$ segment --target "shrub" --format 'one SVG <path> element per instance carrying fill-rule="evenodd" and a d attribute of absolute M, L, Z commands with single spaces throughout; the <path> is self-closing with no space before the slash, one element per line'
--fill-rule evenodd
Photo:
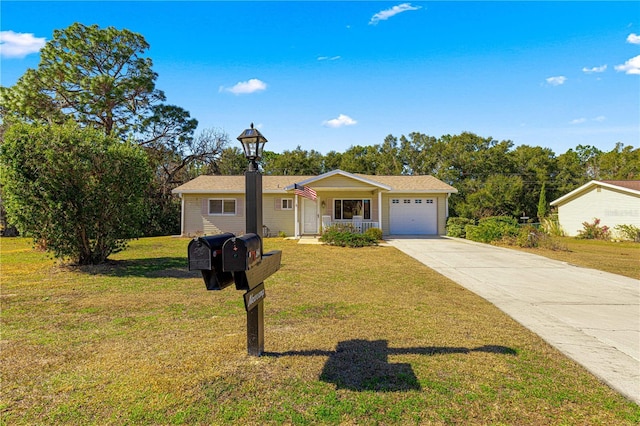
<path fill-rule="evenodd" d="M 377 245 L 377 240 L 368 233 L 362 234 L 354 232 L 353 224 L 347 223 L 345 224 L 335 224 L 325 229 L 323 234 L 320 239 L 321 241 L 330 245 L 334 245 L 344 247 L 362 247 L 366 246 Z"/>
<path fill-rule="evenodd" d="M 465 226 L 466 238 L 475 241 L 488 243 L 510 237 L 518 237 L 520 230 L 516 219 L 506 216 L 497 216 L 480 219 L 478 226 L 470 225 Z"/>
<path fill-rule="evenodd" d="M 143 149 L 121 141 L 89 127 L 84 128 L 71 122 L 63 125 L 13 124 L 4 134 L 4 139 L 0 147 L 0 163 L 4 206 L 12 223 L 16 225 L 22 234 L 31 236 L 36 243 L 52 254 L 55 258 L 83 265 L 103 263 L 111 254 L 124 250 L 129 240 L 143 235 L 146 212 L 144 197 L 152 178 L 147 155 Z"/>
<path fill-rule="evenodd" d="M 365 231 L 365 235 L 369 236 L 371 238 L 376 241 L 382 240 L 383 236 L 382 230 L 378 228 L 370 228 Z"/>
<path fill-rule="evenodd" d="M 532 248 L 538 247 L 541 236 L 545 234 L 534 227 L 530 225 L 521 227 L 519 234 L 516 238 L 516 242 L 519 247 Z"/>
<path fill-rule="evenodd" d="M 561 237 L 565 235 L 563 230 L 559 223 L 557 216 L 553 217 L 543 218 L 541 222 L 541 227 L 548 235 L 552 236 Z"/>
<path fill-rule="evenodd" d="M 621 238 L 632 241 L 636 242 L 640 242 L 640 228 L 633 225 L 617 225 L 614 229 Z"/>
<path fill-rule="evenodd" d="M 447 231 L 447 235 L 453 237 L 462 238 L 466 238 L 466 229 L 465 229 L 467 225 L 473 225 L 475 222 L 471 219 L 460 217 L 450 217 L 447 221 L 446 229 Z"/>
<path fill-rule="evenodd" d="M 606 226 L 600 226 L 600 219 L 594 218 L 593 223 L 583 222 L 583 230 L 578 231 L 578 236 L 575 238 L 582 239 L 591 239 L 604 240 L 609 239 L 610 235 L 610 229 Z"/>
<path fill-rule="evenodd" d="M 517 237 L 513 238 L 513 237 L 505 239 L 505 242 L 509 244 L 525 248 L 542 248 L 557 251 L 568 251 L 568 247 L 560 239 L 530 225 L 521 228 Z"/>

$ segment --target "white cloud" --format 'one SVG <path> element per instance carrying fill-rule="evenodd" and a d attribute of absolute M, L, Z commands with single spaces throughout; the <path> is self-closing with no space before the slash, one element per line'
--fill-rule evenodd
<path fill-rule="evenodd" d="M 38 52 L 46 44 L 46 39 L 36 37 L 31 33 L 16 33 L 13 31 L 0 31 L 0 56 L 7 58 L 22 58 L 29 54 Z"/>
<path fill-rule="evenodd" d="M 584 117 L 575 119 L 570 121 L 569 124 L 575 125 L 580 124 L 586 123 L 587 121 L 604 122 L 606 119 L 606 117 L 601 115 L 594 118 L 590 120 Z"/>
<path fill-rule="evenodd" d="M 384 10 L 377 13 L 373 16 L 369 22 L 369 25 L 375 25 L 379 22 L 390 18 L 400 13 L 408 11 L 412 11 L 417 10 L 421 8 L 420 6 L 413 6 L 409 3 L 404 3 L 399 5 L 394 6 L 390 9 Z"/>
<path fill-rule="evenodd" d="M 622 71 L 628 74 L 636 75 L 640 75 L 640 55 L 637 56 L 626 61 L 624 64 L 615 66 L 616 71 Z"/>
<path fill-rule="evenodd" d="M 550 77 L 546 79 L 546 81 L 549 85 L 554 86 L 558 86 L 564 84 L 567 80 L 568 79 L 564 76 L 553 76 L 555 77 Z"/>
<path fill-rule="evenodd" d="M 357 121 L 346 115 L 340 114 L 338 117 L 333 119 L 324 121 L 323 126 L 332 128 L 336 128 L 353 125 L 357 124 Z"/>
<path fill-rule="evenodd" d="M 325 56 L 320 56 L 316 59 L 319 61 L 333 61 L 341 59 L 341 56 L 337 55 L 339 56 L 331 56 L 333 57 Z"/>
<path fill-rule="evenodd" d="M 244 94 L 248 94 L 266 90 L 268 84 L 258 79 L 251 79 L 244 82 L 239 82 L 233 86 L 226 88 L 221 86 L 219 90 L 221 92 L 226 91 L 237 95 Z"/>
<path fill-rule="evenodd" d="M 590 68 L 583 67 L 582 71 L 586 73 L 601 73 L 607 70 L 607 65 L 601 65 L 603 66 L 599 66 Z"/>
<path fill-rule="evenodd" d="M 630 33 L 626 40 L 628 43 L 635 44 L 640 44 L 640 36 L 634 33 Z"/>

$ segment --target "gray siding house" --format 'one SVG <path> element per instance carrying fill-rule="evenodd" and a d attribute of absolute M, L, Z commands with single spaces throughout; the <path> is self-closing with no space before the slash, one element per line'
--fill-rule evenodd
<path fill-rule="evenodd" d="M 457 192 L 455 188 L 431 176 L 381 176 L 354 174 L 336 170 L 318 176 L 263 176 L 263 213 L 264 233 L 270 236 L 282 234 L 289 236 L 318 235 L 323 228 L 335 223 L 352 223 L 360 232 L 372 227 L 381 229 L 384 235 L 444 235 L 448 211 L 448 197 Z M 181 234 L 185 236 L 210 235 L 222 232 L 244 233 L 245 221 L 244 176 L 218 176 L 202 175 L 172 190 L 182 199 Z M 312 188 L 318 196 L 314 200 L 297 195 L 293 188 L 295 184 Z"/>

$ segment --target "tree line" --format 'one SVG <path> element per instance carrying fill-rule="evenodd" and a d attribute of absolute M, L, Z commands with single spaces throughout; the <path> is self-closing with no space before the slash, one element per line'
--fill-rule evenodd
<path fill-rule="evenodd" d="M 332 151 L 324 155 L 314 150 L 305 150 L 300 147 L 281 153 L 266 152 L 262 164 L 264 173 L 272 175 L 316 175 L 337 169 L 352 173 L 376 175 L 431 175 L 455 187 L 459 192 L 450 198 L 450 215 L 474 219 L 504 215 L 518 217 L 525 216 L 536 217 L 541 198 L 551 201 L 592 180 L 629 180 L 640 179 L 640 149 L 618 143 L 611 151 L 601 151 L 597 147 L 581 145 L 557 156 L 550 148 L 524 145 L 515 146 L 511 140 L 499 141 L 467 132 L 457 135 L 431 136 L 418 132 L 398 137 L 389 134 L 382 143 L 368 146 L 352 146 L 343 153 Z M 218 172 L 222 174 L 241 174 L 246 164 L 239 149 L 226 148 L 217 162 Z"/>
<path fill-rule="evenodd" d="M 175 234 L 180 230 L 180 202 L 170 193 L 173 188 L 202 174 L 235 175 L 244 173 L 248 161 L 223 130 L 213 128 L 196 131 L 198 123 L 185 108 L 168 103 L 165 95 L 157 86 L 152 59 L 144 55 L 150 47 L 142 35 L 124 29 L 102 28 L 76 23 L 65 29 L 54 31 L 53 37 L 41 51 L 38 68 L 28 69 L 13 87 L 0 87 L 0 179 L 4 230 L 11 223 L 56 255 L 84 263 L 97 263 L 126 246 L 127 239 L 143 236 Z M 435 137 L 416 132 L 398 138 L 390 134 L 381 144 L 352 146 L 343 153 L 332 151 L 324 155 L 314 150 L 296 149 L 279 153 L 265 152 L 262 164 L 265 175 L 316 175 L 336 169 L 372 175 L 430 174 L 454 186 L 460 192 L 451 198 L 451 214 L 472 218 L 501 214 L 514 215 L 534 213 L 544 184 L 547 199 L 553 199 L 592 179 L 639 179 L 640 150 L 620 144 L 607 153 L 590 146 L 579 146 L 557 156 L 548 148 L 521 146 L 468 133 Z"/>

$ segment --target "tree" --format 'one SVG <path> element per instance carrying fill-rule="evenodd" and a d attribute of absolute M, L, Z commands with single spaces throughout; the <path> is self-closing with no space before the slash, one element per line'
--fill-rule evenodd
<path fill-rule="evenodd" d="M 519 197 L 521 210 L 532 216 L 539 208 L 539 200 L 541 196 L 541 187 L 544 183 L 552 181 L 557 172 L 557 162 L 554 152 L 548 148 L 543 148 L 536 146 L 520 145 L 509 153 L 509 158 L 513 166 L 513 173 L 521 177 L 523 181 L 523 190 Z"/>
<path fill-rule="evenodd" d="M 82 125 L 101 129 L 105 134 L 123 136 L 135 128 L 150 112 L 151 106 L 165 99 L 165 95 L 154 87 L 157 74 L 153 72 L 151 59 L 142 56 L 149 46 L 142 36 L 127 30 L 119 30 L 112 27 L 101 29 L 96 25 L 88 26 L 79 23 L 75 23 L 63 30 L 55 30 L 52 38 L 40 52 L 41 59 L 37 70 L 30 70 L 19 80 L 14 88 L 4 90 L 12 92 L 7 96 L 3 96 L 4 108 L 13 112 L 15 116 L 32 121 L 60 122 L 70 117 Z"/>
<path fill-rule="evenodd" d="M 640 149 L 634 149 L 633 146 L 625 146 L 621 143 L 617 143 L 614 149 L 600 155 L 600 178 L 607 180 L 632 180 L 640 178 Z"/>
<path fill-rule="evenodd" d="M 329 151 L 323 158 L 322 173 L 326 173 L 340 168 L 340 164 L 342 159 L 342 153 L 334 151 Z"/>
<path fill-rule="evenodd" d="M 438 140 L 440 160 L 435 176 L 458 189 L 459 193 L 451 195 L 450 208 L 453 214 L 469 218 L 486 216 L 487 212 L 484 208 L 480 211 L 473 211 L 473 204 L 485 206 L 485 202 L 465 204 L 468 196 L 480 190 L 489 177 L 501 174 L 509 177 L 512 173 L 513 167 L 507 154 L 514 143 L 510 141 L 497 141 L 490 137 L 484 138 L 469 132 L 454 136 L 448 135 L 443 136 Z M 517 204 L 517 201 L 509 201 L 509 204 Z M 514 195 L 515 191 L 509 191 L 509 195 Z"/>
<path fill-rule="evenodd" d="M 578 145 L 575 150 L 578 155 L 580 162 L 583 167 L 586 176 L 589 180 L 596 179 L 600 179 L 600 159 L 602 151 L 595 147 L 590 145 Z"/>
<path fill-rule="evenodd" d="M 549 182 L 553 182 L 552 191 L 552 195 L 551 199 L 555 199 L 572 191 L 590 180 L 587 175 L 579 156 L 577 152 L 570 148 L 568 151 L 562 154 L 557 157 L 557 171 L 555 177 Z"/>
<path fill-rule="evenodd" d="M 537 216 L 540 222 L 547 217 L 549 211 L 549 207 L 546 198 L 546 186 L 544 182 L 543 183 L 540 192 L 537 211 Z"/>
<path fill-rule="evenodd" d="M 523 186 L 522 179 L 518 176 L 507 176 L 500 174 L 490 176 L 477 187 L 470 191 L 465 199 L 459 201 L 455 211 L 462 217 L 478 219 L 485 217 L 496 216 L 517 216 L 521 211 L 521 207 L 519 203 L 519 199 Z"/>
<path fill-rule="evenodd" d="M 317 175 L 322 173 L 323 167 L 322 155 L 318 152 L 314 150 L 309 151 L 303 150 L 299 145 L 294 151 L 285 151 L 281 154 L 277 154 L 273 153 L 269 154 L 265 152 L 263 163 L 263 167 L 265 174 L 276 175 Z"/>
<path fill-rule="evenodd" d="M 349 147 L 342 155 L 340 163 L 340 169 L 350 173 L 355 173 L 368 174 L 372 175 L 376 174 L 376 148 L 371 146 L 361 146 L 358 145 Z"/>
<path fill-rule="evenodd" d="M 247 170 L 248 162 L 242 150 L 237 147 L 229 147 L 222 150 L 220 157 L 216 164 L 217 168 L 212 174 L 229 175 L 242 175 Z"/>
<path fill-rule="evenodd" d="M 222 132 L 205 130 L 194 139 L 194 133 L 198 123 L 187 111 L 178 106 L 164 104 L 165 94 L 154 86 L 158 75 L 152 69 L 152 60 L 144 55 L 150 47 L 143 36 L 125 29 L 103 28 L 76 23 L 63 30 L 55 30 L 53 37 L 41 51 L 41 60 L 36 70 L 29 69 L 12 88 L 0 88 L 0 110 L 5 127 L 17 122 L 60 124 L 72 119 L 81 126 L 98 129 L 106 135 L 117 137 L 123 142 L 133 140 L 147 151 L 151 169 L 155 171 L 153 186 L 147 191 L 148 229 L 151 235 L 173 233 L 179 225 L 179 211 L 170 191 L 190 177 L 188 171 L 197 168 L 215 170 L 215 164 L 229 138 Z"/>
<path fill-rule="evenodd" d="M 127 240 L 142 235 L 141 224 L 145 216 L 144 195 L 151 177 L 146 156 L 141 148 L 118 140 L 94 129 L 80 127 L 71 122 L 63 125 L 15 124 L 6 131 L 0 153 L 0 166 L 2 170 L 3 200 L 11 220 L 22 233 L 32 236 L 34 240 L 57 258 L 69 259 L 78 264 L 96 264 L 104 261 L 109 255 L 125 248 Z"/>
<path fill-rule="evenodd" d="M 388 135 L 382 144 L 374 147 L 376 151 L 376 163 L 375 174 L 380 175 L 398 175 L 402 174 L 404 170 L 404 166 L 398 145 L 398 140 L 392 135 Z"/>
<path fill-rule="evenodd" d="M 400 154 L 406 167 L 405 173 L 411 175 L 436 175 L 441 168 L 442 160 L 441 156 L 443 145 L 437 138 L 416 132 L 409 133 L 409 139 L 402 135 L 401 139 Z"/>

